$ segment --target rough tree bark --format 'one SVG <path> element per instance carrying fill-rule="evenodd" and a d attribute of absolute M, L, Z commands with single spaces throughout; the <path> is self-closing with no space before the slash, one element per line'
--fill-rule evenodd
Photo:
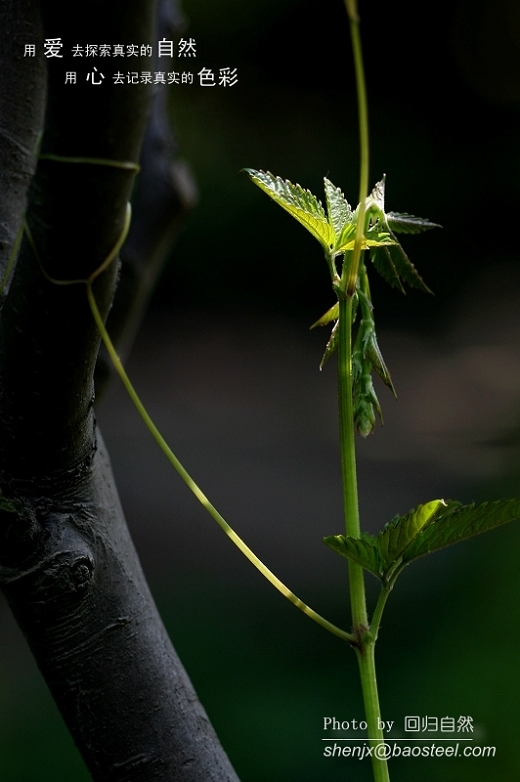
<path fill-rule="evenodd" d="M 237 778 L 216 737 L 167 636 L 152 599 L 127 529 L 94 413 L 94 370 L 100 342 L 82 285 L 56 285 L 49 280 L 85 279 L 104 261 L 120 235 L 134 180 L 133 170 L 53 159 L 45 155 L 137 162 L 150 113 L 152 93 L 148 85 L 85 84 L 64 86 L 65 69 L 80 70 L 78 62 L 43 57 L 43 39 L 60 37 L 67 43 L 156 43 L 155 0 L 81 0 L 65 12 L 50 0 L 1 0 L 0 7 L 1 62 L 3 73 L 0 90 L 0 270 L 3 275 L 25 212 L 33 243 L 25 231 L 14 271 L 2 299 L 0 329 L 0 583 L 94 780 L 131 781 L 163 780 L 236 782 Z M 152 279 L 178 216 L 192 196 L 179 170 L 170 167 L 161 105 L 154 109 L 142 157 L 144 168 L 135 198 L 134 223 L 124 254 L 125 293 L 114 316 L 114 330 L 123 338 L 126 324 L 134 331 Z M 94 292 L 101 311 L 108 314 L 116 287 L 119 267 L 115 263 L 95 281 Z M 23 57 L 25 44 L 36 44 L 37 57 Z M 134 59 L 131 70 L 150 70 L 150 64 Z M 41 159 L 34 158 L 41 129 Z M 157 200 L 150 209 L 149 192 Z"/>

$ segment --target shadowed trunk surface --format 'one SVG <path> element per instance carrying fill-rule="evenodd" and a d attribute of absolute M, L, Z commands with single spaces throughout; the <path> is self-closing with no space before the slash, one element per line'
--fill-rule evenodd
<path fill-rule="evenodd" d="M 87 82 L 85 72 L 92 64 L 70 56 L 72 46 L 86 42 L 157 44 L 156 2 L 135 0 L 126 3 L 85 1 L 58 12 L 54 3 L 6 0 L 0 9 L 1 59 L 5 76 L 0 86 L 0 270 L 6 271 L 17 235 L 22 240 L 16 266 L 3 293 L 0 326 L 0 583 L 94 780 L 181 780 L 237 780 L 166 634 L 145 581 L 122 514 L 107 455 L 94 417 L 94 370 L 100 342 L 82 283 L 57 285 L 53 282 L 86 279 L 105 259 L 120 237 L 136 171 L 112 164 L 138 162 L 154 95 L 151 85 L 114 85 L 108 75 L 100 87 Z M 133 332 L 179 217 L 194 194 L 183 170 L 171 163 L 163 97 L 155 107 L 143 153 L 143 182 L 137 194 L 134 226 L 121 275 L 130 282 L 118 306 L 116 331 L 125 340 L 125 321 Z M 107 316 L 116 288 L 119 267 L 115 263 L 95 281 L 94 290 L 100 310 Z M 61 36 L 64 58 L 45 58 L 43 40 Z M 149 58 L 133 58 L 132 70 L 152 70 Z M 78 71 L 77 85 L 64 84 L 67 70 Z M 171 21 L 166 3 L 161 3 L 163 31 Z M 155 190 L 155 208 L 142 194 L 154 190 L 153 181 L 162 183 Z M 25 44 L 35 44 L 36 57 L 23 57 Z M 25 211 L 28 229 L 20 233 Z M 72 162 L 67 158 L 83 158 L 91 162 Z M 150 209 L 158 216 L 150 226 Z M 105 166 L 93 159 L 113 162 Z"/>

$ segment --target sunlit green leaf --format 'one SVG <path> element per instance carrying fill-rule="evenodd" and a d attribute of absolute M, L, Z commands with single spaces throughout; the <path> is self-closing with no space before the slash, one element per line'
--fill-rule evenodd
<path fill-rule="evenodd" d="M 353 212 L 341 190 L 324 177 L 324 183 L 328 216 L 322 204 L 311 192 L 267 172 L 245 169 L 252 181 L 303 225 L 321 244 L 331 265 L 335 256 L 353 251 L 357 232 L 357 211 Z M 413 265 L 393 232 L 416 233 L 438 226 L 433 222 L 404 213 L 390 212 L 385 214 L 385 176 L 374 187 L 366 202 L 367 226 L 366 235 L 362 240 L 361 250 L 370 250 L 370 257 L 375 267 L 388 283 L 404 292 L 403 283 L 427 292 L 431 292 Z M 334 269 L 332 265 L 331 272 L 334 277 Z"/>
<path fill-rule="evenodd" d="M 408 549 L 417 537 L 428 525 L 432 524 L 439 511 L 447 507 L 443 500 L 433 500 L 412 510 L 404 516 L 398 516 L 385 526 L 377 539 L 377 545 L 384 572 L 388 573 L 396 564 L 400 564 L 406 555 Z"/>
<path fill-rule="evenodd" d="M 448 507 L 445 512 L 439 513 L 437 518 L 417 536 L 406 552 L 403 560 L 407 562 L 444 547 L 469 538 L 520 518 L 520 500 L 510 499 L 477 505 L 473 504 L 464 506 L 458 505 Z"/>
<path fill-rule="evenodd" d="M 440 500 L 435 500 L 419 506 L 404 516 L 397 516 L 376 536 L 363 534 L 359 539 L 337 535 L 324 538 L 325 544 L 344 557 L 359 564 L 391 586 L 398 574 L 411 561 L 457 542 L 462 541 L 515 520 L 520 520 L 520 500 L 510 499 L 477 505 L 473 504 L 464 506 L 457 502 Z"/>
<path fill-rule="evenodd" d="M 335 242 L 335 235 L 334 230 L 328 220 L 321 202 L 309 191 L 288 181 L 273 175 L 269 172 L 258 171 L 251 169 L 244 169 L 249 175 L 254 183 L 297 220 L 317 239 L 328 253 Z"/>
<path fill-rule="evenodd" d="M 346 223 L 351 223 L 353 219 L 353 212 L 349 204 L 345 198 L 341 190 L 326 178 L 324 178 L 324 185 L 326 200 L 328 218 L 336 234 L 339 235 Z"/>
<path fill-rule="evenodd" d="M 352 251 L 354 249 L 356 232 L 354 224 L 353 226 L 354 230 L 350 231 L 344 230 L 341 237 L 339 237 L 334 247 L 334 252 L 337 254 L 348 251 Z M 380 238 L 371 238 L 363 237 L 361 247 L 362 250 L 373 248 L 383 247 L 395 244 L 395 240 L 388 234 L 381 233 Z M 352 227 L 350 226 L 346 226 L 345 229 Z"/>
<path fill-rule="evenodd" d="M 343 245 L 351 244 L 353 248 L 357 229 L 357 226 L 355 222 L 345 224 L 338 234 L 335 241 L 334 252 L 338 254 L 345 251 Z"/>
<path fill-rule="evenodd" d="M 331 322 L 338 319 L 339 315 L 339 304 L 337 301 L 333 306 L 310 327 L 312 329 L 318 326 L 322 326 L 326 325 Z"/>
<path fill-rule="evenodd" d="M 386 175 L 384 175 L 382 179 L 375 185 L 367 200 L 367 207 L 374 203 L 384 214 L 385 196 L 385 185 Z"/>

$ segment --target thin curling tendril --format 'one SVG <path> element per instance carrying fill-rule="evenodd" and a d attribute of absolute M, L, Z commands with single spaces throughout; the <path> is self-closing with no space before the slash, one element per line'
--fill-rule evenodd
<path fill-rule="evenodd" d="M 130 398 L 146 426 L 172 466 L 205 509 L 239 550 L 280 593 L 307 616 L 328 631 L 350 644 L 356 645 L 357 641 L 354 635 L 343 630 L 327 620 L 311 608 L 293 593 L 254 553 L 225 520 L 202 491 L 175 455 L 162 436 L 146 410 L 125 371 L 108 333 L 94 296 L 92 285 L 96 278 L 106 271 L 117 257 L 129 231 L 131 219 L 131 206 L 128 202 L 121 232 L 113 248 L 104 260 L 87 279 L 58 280 L 51 277 L 44 268 L 29 227 L 24 219 L 24 229 L 42 273 L 49 282 L 60 286 L 81 284 L 85 285 L 90 308 L 102 340 L 113 364 Z M 70 163 L 87 163 L 113 166 L 137 171 L 139 167 L 135 164 L 95 159 L 64 157 L 53 155 L 40 155 L 40 158 Z"/>

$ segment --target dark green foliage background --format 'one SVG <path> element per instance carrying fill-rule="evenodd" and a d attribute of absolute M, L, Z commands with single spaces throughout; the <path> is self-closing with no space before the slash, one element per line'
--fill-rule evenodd
<path fill-rule="evenodd" d="M 257 0 L 208 3 L 184 0 L 188 35 L 197 38 L 198 58 L 182 67 L 238 67 L 239 84 L 233 88 L 171 87 L 173 118 L 184 154 L 195 171 L 201 197 L 154 297 L 155 307 L 233 313 L 238 321 L 244 312 L 270 317 L 277 312 L 310 324 L 332 304 L 328 275 L 317 244 L 238 172 L 244 166 L 267 169 L 322 194 L 322 176 L 327 175 L 355 204 L 358 185 L 357 123 L 349 38 L 341 0 Z M 406 298 L 373 281 L 379 326 L 436 331 L 444 327 L 469 279 L 485 270 L 517 262 L 517 248 L 510 224 L 516 214 L 519 171 L 520 15 L 513 0 L 422 4 L 420 17 L 409 3 L 365 3 L 361 0 L 372 144 L 371 181 L 386 173 L 388 209 L 415 213 L 443 224 L 444 230 L 406 240 L 406 247 L 436 297 L 411 292 Z M 336 639 L 313 626 L 241 566 L 237 579 L 205 577 L 195 565 L 193 583 L 182 570 L 165 584 L 148 561 L 147 572 L 175 645 L 243 782 L 329 782 L 371 779 L 368 764 L 321 758 L 322 716 L 362 716 L 354 655 Z M 385 614 L 378 657 L 383 717 L 402 723 L 404 715 L 473 715 L 483 730 L 476 743 L 497 746 L 495 759 L 394 762 L 392 780 L 414 782 L 419 778 L 458 782 L 513 778 L 520 771 L 517 752 L 520 629 L 516 603 L 519 587 L 520 526 L 513 525 L 411 566 L 398 583 Z M 0 674 L 0 777 L 3 782 L 86 780 L 87 776 L 39 675 L 6 619 Z M 460 487 L 465 501 L 520 495 L 518 466 L 511 463 L 510 474 L 490 485 Z M 342 594 L 313 590 L 306 598 L 338 623 L 347 624 Z"/>

